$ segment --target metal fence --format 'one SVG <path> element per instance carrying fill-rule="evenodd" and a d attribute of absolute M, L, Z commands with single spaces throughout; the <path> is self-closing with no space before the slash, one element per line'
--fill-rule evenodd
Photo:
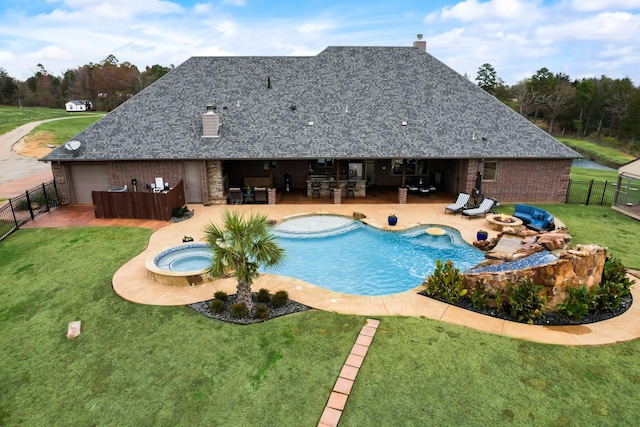
<path fill-rule="evenodd" d="M 570 204 L 598 205 L 605 206 L 612 206 L 616 189 L 616 183 L 608 181 L 596 181 L 592 180 L 588 181 L 576 181 L 570 180 L 565 200 L 565 203 Z"/>
<path fill-rule="evenodd" d="M 47 182 L 28 190 L 23 194 L 9 199 L 4 205 L 0 206 L 0 241 L 4 240 L 6 237 L 19 228 L 19 226 L 33 219 L 38 215 L 47 212 L 53 207 L 57 206 L 60 204 L 54 180 Z"/>

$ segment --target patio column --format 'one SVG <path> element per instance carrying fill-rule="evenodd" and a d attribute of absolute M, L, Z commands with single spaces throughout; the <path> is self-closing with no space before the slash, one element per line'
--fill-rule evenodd
<path fill-rule="evenodd" d="M 407 203 L 407 199 L 408 189 L 406 188 L 401 188 L 398 188 L 398 203 L 401 204 L 405 204 Z"/>

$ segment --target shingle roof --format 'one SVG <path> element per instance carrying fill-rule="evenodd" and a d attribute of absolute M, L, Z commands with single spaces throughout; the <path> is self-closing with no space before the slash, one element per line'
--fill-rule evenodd
<path fill-rule="evenodd" d="M 43 160 L 239 159 L 334 158 L 574 158 L 579 155 L 430 55 L 415 47 L 330 47 L 313 57 L 193 57 L 123 104 L 74 138 L 83 144 L 75 155 L 61 147 L 48 154 Z M 218 138 L 202 138 L 202 115 L 207 104 L 215 104 L 222 124 Z"/>

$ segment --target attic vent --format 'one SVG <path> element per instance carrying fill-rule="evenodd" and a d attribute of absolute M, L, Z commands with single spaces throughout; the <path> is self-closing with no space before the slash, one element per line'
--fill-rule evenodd
<path fill-rule="evenodd" d="M 213 105 L 206 105 L 206 112 L 202 116 L 202 137 L 219 137 L 219 129 L 221 125 L 220 116 L 216 112 L 216 107 Z"/>

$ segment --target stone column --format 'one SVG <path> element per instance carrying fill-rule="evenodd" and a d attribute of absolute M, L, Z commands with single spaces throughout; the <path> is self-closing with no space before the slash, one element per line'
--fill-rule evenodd
<path fill-rule="evenodd" d="M 398 188 L 398 200 L 399 204 L 405 204 L 407 203 L 407 199 L 408 189 L 406 188 Z"/>
<path fill-rule="evenodd" d="M 334 191 L 333 203 L 336 204 L 341 204 L 341 191 L 343 191 L 339 188 L 335 188 Z"/>
<path fill-rule="evenodd" d="M 276 203 L 276 189 L 274 188 L 269 188 L 268 191 L 268 204 L 273 205 L 277 204 Z"/>

